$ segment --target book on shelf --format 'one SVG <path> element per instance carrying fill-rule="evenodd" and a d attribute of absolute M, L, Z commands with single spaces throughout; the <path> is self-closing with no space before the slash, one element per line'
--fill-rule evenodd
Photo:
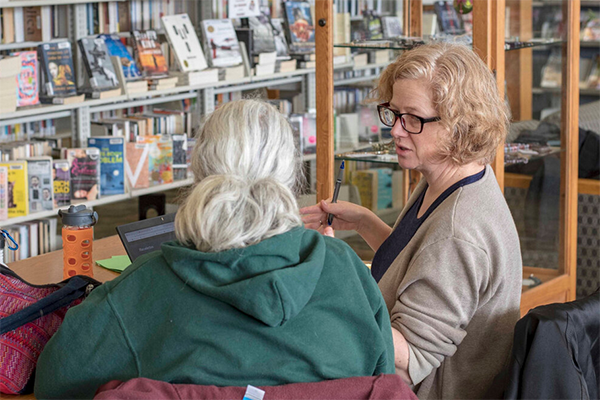
<path fill-rule="evenodd" d="M 162 21 L 166 34 L 168 40 L 172 48 L 180 70 L 184 72 L 199 71 L 207 68 L 207 63 L 201 46 L 194 27 L 191 22 L 187 14 L 180 14 L 178 15 L 163 16 Z"/>
<path fill-rule="evenodd" d="M 125 163 L 124 168 L 128 184 L 131 189 L 140 189 L 149 187 L 150 179 L 149 164 L 150 148 L 150 144 L 146 143 L 126 142 Z"/>
<path fill-rule="evenodd" d="M 288 60 L 290 59 L 288 46 L 283 25 L 282 19 L 278 18 L 271 18 L 271 26 L 273 33 L 276 51 L 278 60 Z"/>
<path fill-rule="evenodd" d="M 187 178 L 193 178 L 192 167 L 191 168 L 193 152 L 196 143 L 196 139 L 194 138 L 188 137 L 187 140 L 186 156 L 187 172 Z"/>
<path fill-rule="evenodd" d="M 23 7 L 24 29 L 24 41 L 38 42 L 42 40 L 42 28 L 41 7 Z"/>
<path fill-rule="evenodd" d="M 7 113 L 11 113 L 16 111 L 18 101 L 17 90 L 18 89 L 17 78 L 21 71 L 21 58 L 19 57 L 8 56 L 0 58 L 0 114 Z"/>
<path fill-rule="evenodd" d="M 14 7 L 14 20 L 15 38 L 15 42 L 19 43 L 25 41 L 25 37 L 24 14 L 24 7 Z"/>
<path fill-rule="evenodd" d="M 224 81 L 235 81 L 243 79 L 246 75 L 245 74 L 245 70 L 244 65 L 238 65 L 230 67 L 221 68 L 219 72 L 219 80 Z"/>
<path fill-rule="evenodd" d="M 4 221 L 4 220 L 8 219 L 8 166 L 0 166 L 0 221 Z"/>
<path fill-rule="evenodd" d="M 254 75 L 257 76 L 261 76 L 272 75 L 275 71 L 276 64 L 274 63 L 272 64 L 256 64 L 255 68 L 255 72 Z"/>
<path fill-rule="evenodd" d="M 14 8 L 2 8 L 0 10 L 2 13 L 2 43 L 8 44 L 15 42 L 15 37 L 14 14 Z"/>
<path fill-rule="evenodd" d="M 271 53 L 277 51 L 271 22 L 269 17 L 261 13 L 260 15 L 248 18 L 248 22 L 253 36 L 253 43 L 254 45 L 252 55 L 257 55 L 263 53 Z"/>
<path fill-rule="evenodd" d="M 180 86 L 190 86 L 203 84 L 214 83 L 218 82 L 219 78 L 219 70 L 216 68 L 208 68 L 201 71 L 182 72 L 178 71 L 170 71 L 170 74 L 178 78 L 177 84 Z"/>
<path fill-rule="evenodd" d="M 53 170 L 53 185 L 54 207 L 55 208 L 71 205 L 70 180 L 70 170 L 69 161 L 65 159 L 60 159 L 58 160 L 53 160 L 52 166 Z"/>
<path fill-rule="evenodd" d="M 393 170 L 390 168 L 378 168 L 356 171 L 352 171 L 351 176 L 351 183 L 357 187 L 361 198 L 361 205 L 369 209 L 374 212 L 378 212 L 393 207 L 393 201 L 392 178 Z"/>
<path fill-rule="evenodd" d="M 561 86 L 562 64 L 562 56 L 560 50 L 553 50 L 550 55 L 546 64 L 542 69 L 542 78 L 540 86 L 544 88 L 558 88 Z"/>
<path fill-rule="evenodd" d="M 168 73 L 168 65 L 160 44 L 157 39 L 157 35 L 155 31 L 151 30 L 145 31 L 134 31 L 133 34 L 135 45 L 135 53 L 140 66 L 145 77 L 149 77 L 166 76 Z"/>
<path fill-rule="evenodd" d="M 41 62 L 43 67 L 45 83 L 43 87 L 44 94 L 48 97 L 63 97 L 76 96 L 77 94 L 71 49 L 71 44 L 67 41 L 62 41 L 53 43 L 45 43 L 38 46 Z"/>
<path fill-rule="evenodd" d="M 463 22 L 455 9 L 452 4 L 446 1 L 436 1 L 434 4 L 434 10 L 437 17 L 439 27 L 441 31 L 447 34 L 456 35 L 465 33 Z"/>
<path fill-rule="evenodd" d="M 93 37 L 91 38 L 82 38 L 78 41 L 81 52 L 88 75 L 89 81 L 92 89 L 98 91 L 115 89 L 120 85 L 112 62 L 110 58 L 109 52 L 104 40 L 102 37 Z"/>
<path fill-rule="evenodd" d="M 350 22 L 351 22 L 349 13 L 338 13 L 335 15 L 334 36 L 334 45 L 337 44 L 348 43 L 351 41 Z M 351 53 L 350 48 L 334 47 L 333 51 L 334 57 L 338 56 L 342 56 L 349 57 Z"/>
<path fill-rule="evenodd" d="M 289 47 L 291 53 L 312 53 L 315 49 L 315 37 L 314 26 L 309 2 L 293 1 L 284 2 L 287 32 Z"/>
<path fill-rule="evenodd" d="M 117 87 L 113 89 L 101 90 L 95 90 L 90 87 L 84 87 L 79 90 L 88 98 L 95 99 L 107 99 L 120 96 L 123 91 L 121 87 Z"/>
<path fill-rule="evenodd" d="M 396 16 L 382 16 L 381 20 L 383 31 L 383 37 L 387 39 L 392 38 L 398 37 L 403 35 L 403 32 L 400 19 Z"/>
<path fill-rule="evenodd" d="M 23 52 L 15 53 L 11 54 L 21 58 L 21 69 L 19 74 L 17 77 L 18 88 L 17 97 L 17 105 L 18 107 L 35 105 L 39 103 L 38 78 L 38 57 L 36 51 L 27 51 Z"/>
<path fill-rule="evenodd" d="M 103 39 L 108 50 L 110 56 L 119 58 L 121 67 L 126 81 L 138 80 L 142 78 L 142 75 L 135 60 L 121 39 L 118 35 L 100 35 L 99 37 Z"/>
<path fill-rule="evenodd" d="M 590 72 L 587 78 L 587 88 L 592 89 L 600 89 L 600 58 L 596 56 L 596 59 L 594 60 L 590 69 Z"/>
<path fill-rule="evenodd" d="M 156 135 L 151 136 L 139 136 L 137 139 L 138 143 L 145 143 L 150 145 L 149 158 L 150 184 L 155 185 L 167 184 L 173 182 L 173 146 L 172 141 L 168 136 Z"/>
<path fill-rule="evenodd" d="M 282 72 L 280 73 L 296 71 L 295 70 L 297 69 L 297 64 L 296 60 L 292 59 L 293 60 L 288 60 L 278 61 L 277 66 L 277 72 Z"/>
<path fill-rule="evenodd" d="M 115 69 L 120 86 L 125 93 L 129 95 L 137 93 L 148 92 L 148 85 L 146 79 L 130 80 L 126 80 L 123 69 L 121 65 L 121 58 L 117 56 L 111 56 L 111 60 Z"/>
<path fill-rule="evenodd" d="M 242 64 L 242 57 L 236 32 L 230 19 L 222 19 L 220 20 L 204 20 L 201 22 L 205 48 L 209 56 L 208 58 L 212 67 L 227 67 Z"/>
<path fill-rule="evenodd" d="M 422 18 L 423 28 L 423 36 L 429 37 L 437 34 L 438 26 L 438 22 L 437 15 L 433 13 L 424 13 Z"/>
<path fill-rule="evenodd" d="M 51 157 L 26 158 L 27 163 L 29 194 L 29 212 L 30 214 L 46 210 L 53 210 L 53 196 L 52 161 Z"/>
<path fill-rule="evenodd" d="M 66 157 L 69 162 L 70 167 L 71 189 L 71 200 L 94 200 L 100 198 L 100 150 L 96 148 L 74 148 L 66 150 Z"/>
<path fill-rule="evenodd" d="M 173 88 L 177 85 L 179 78 L 176 76 L 171 76 L 167 77 L 157 78 L 152 78 L 147 80 L 149 90 L 160 90 Z"/>
<path fill-rule="evenodd" d="M 372 11 L 370 12 L 364 12 L 364 25 L 367 30 L 368 40 L 378 40 L 383 39 L 383 31 L 381 17 L 375 15 Z"/>
<path fill-rule="evenodd" d="M 29 204 L 27 164 L 26 161 L 21 160 L 19 161 L 10 161 L 0 163 L 0 165 L 8 168 L 8 189 L 7 194 L 8 198 L 7 202 L 8 208 L 8 218 L 14 218 L 28 215 L 29 208 Z"/>
<path fill-rule="evenodd" d="M 94 137 L 88 138 L 88 146 L 100 149 L 100 187 L 102 196 L 122 194 L 125 192 L 124 171 L 124 158 L 125 144 L 124 137 L 107 136 L 105 137 Z"/>
<path fill-rule="evenodd" d="M 173 172 L 173 179 L 176 181 L 181 180 L 185 180 L 187 177 L 187 134 L 182 134 L 178 135 L 171 135 L 172 140 Z"/>

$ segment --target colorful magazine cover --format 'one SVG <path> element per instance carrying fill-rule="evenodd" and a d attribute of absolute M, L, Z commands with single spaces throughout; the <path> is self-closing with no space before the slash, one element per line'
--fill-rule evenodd
<path fill-rule="evenodd" d="M 27 51 L 12 54 L 12 55 L 21 57 L 21 71 L 17 78 L 18 85 L 17 96 L 17 106 L 19 107 L 39 104 L 38 75 L 38 56 L 36 51 Z"/>
<path fill-rule="evenodd" d="M 68 160 L 53 160 L 53 176 L 54 208 L 71 205 L 70 182 L 70 168 Z"/>
<path fill-rule="evenodd" d="M 47 211 L 53 209 L 53 194 L 52 171 L 52 159 L 49 157 L 42 157 L 34 159 L 28 159 L 27 162 L 29 193 L 29 214 L 46 210 Z"/>
<path fill-rule="evenodd" d="M 95 89 L 103 90 L 115 88 L 119 86 L 119 82 L 106 45 L 104 39 L 100 37 L 96 38 L 93 37 L 89 38 L 83 38 L 78 41 L 83 56 L 84 62 L 89 78 L 91 87 Z"/>
<path fill-rule="evenodd" d="M 71 200 L 91 200 L 98 199 L 100 195 L 100 150 L 96 148 L 77 148 L 67 150 L 67 157 L 70 166 L 71 186 Z"/>
<path fill-rule="evenodd" d="M 101 195 L 111 195 L 122 194 L 125 192 L 124 179 L 124 138 L 120 137 L 94 137 L 88 139 L 88 146 L 100 149 L 100 181 Z"/>
<path fill-rule="evenodd" d="M 138 137 L 138 143 L 146 143 L 150 145 L 148 166 L 150 175 L 150 185 L 159 185 L 173 182 L 173 145 L 172 140 L 165 136 L 153 135 L 151 136 L 144 136 Z"/>
<path fill-rule="evenodd" d="M 158 41 L 156 32 L 152 30 L 149 30 L 144 32 L 134 31 L 133 33 L 135 44 L 135 48 L 139 65 L 142 69 L 144 74 L 148 77 L 164 76 L 168 74 L 168 66 L 160 44 Z"/>
<path fill-rule="evenodd" d="M 44 91 L 46 95 L 51 97 L 55 96 L 62 97 L 72 96 L 77 94 L 70 42 L 64 41 L 63 42 L 47 43 L 42 44 L 38 47 L 41 57 L 45 78 L 45 84 Z"/>
<path fill-rule="evenodd" d="M 124 75 L 126 80 L 137 80 L 143 78 L 135 60 L 121 40 L 118 35 L 108 35 L 104 34 L 99 36 L 104 39 L 106 45 L 110 56 L 116 56 L 120 58 L 121 63 Z"/>
<path fill-rule="evenodd" d="M 28 199 L 27 161 L 11 161 L 0 163 L 0 166 L 8 167 L 8 181 L 7 198 L 8 218 L 20 217 L 28 215 L 29 208 Z"/>
<path fill-rule="evenodd" d="M 213 67 L 227 67 L 242 64 L 242 59 L 238 39 L 231 20 L 226 19 L 220 20 L 203 20 L 202 25 L 204 37 L 206 44 L 206 49 Z"/>
<path fill-rule="evenodd" d="M 285 3 L 285 15 L 287 20 L 290 48 L 291 52 L 305 53 L 310 52 L 314 52 L 315 44 L 315 35 L 313 22 L 309 2 L 286 1 Z"/>

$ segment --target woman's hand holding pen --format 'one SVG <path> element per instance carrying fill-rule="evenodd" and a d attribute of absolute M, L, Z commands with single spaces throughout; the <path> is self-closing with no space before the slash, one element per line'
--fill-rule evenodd
<path fill-rule="evenodd" d="M 361 222 L 365 214 L 365 208 L 349 202 L 341 201 L 332 204 L 330 199 L 322 201 L 318 204 L 300 209 L 300 213 L 304 224 L 307 229 L 314 229 L 326 234 L 323 229 L 328 226 L 327 221 L 328 214 L 333 214 L 334 216 L 331 227 L 335 230 L 359 230 L 361 226 Z"/>

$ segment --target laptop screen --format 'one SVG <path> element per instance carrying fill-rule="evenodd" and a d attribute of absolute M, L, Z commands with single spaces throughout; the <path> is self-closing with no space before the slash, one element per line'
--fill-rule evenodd
<path fill-rule="evenodd" d="M 117 227 L 117 231 L 129 257 L 132 262 L 140 256 L 160 249 L 162 243 L 176 239 L 174 228 L 174 223 L 175 213 L 157 217 L 128 224 Z"/>

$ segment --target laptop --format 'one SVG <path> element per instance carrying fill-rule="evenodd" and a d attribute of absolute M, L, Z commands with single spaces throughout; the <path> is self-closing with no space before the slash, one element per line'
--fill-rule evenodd
<path fill-rule="evenodd" d="M 119 226 L 116 229 L 131 262 L 143 255 L 160 249 L 162 243 L 176 239 L 174 228 L 175 213 L 162 216 L 156 217 L 135 222 Z"/>

